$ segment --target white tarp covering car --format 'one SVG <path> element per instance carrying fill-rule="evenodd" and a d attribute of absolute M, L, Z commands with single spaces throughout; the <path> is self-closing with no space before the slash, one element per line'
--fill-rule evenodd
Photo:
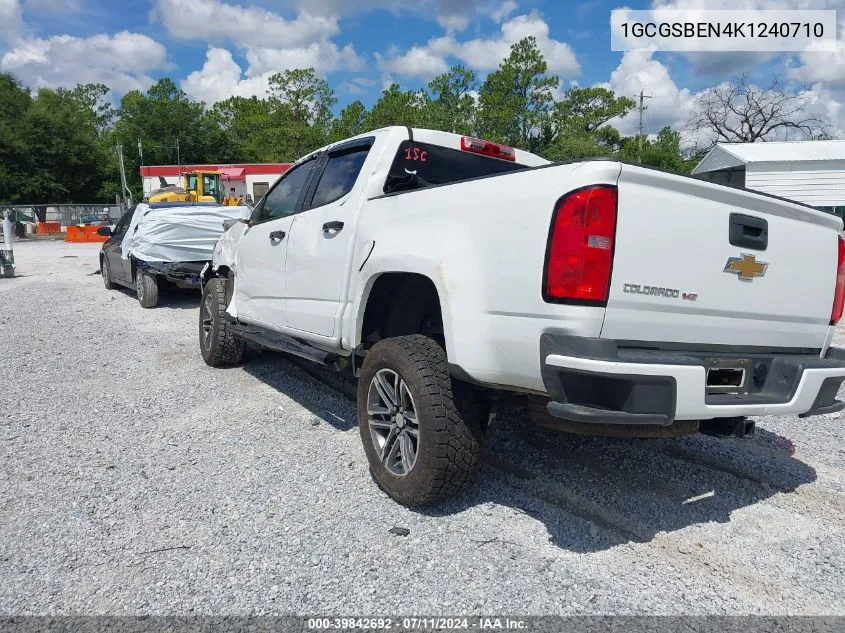
<path fill-rule="evenodd" d="M 227 206 L 192 204 L 151 205 L 141 202 L 135 208 L 133 217 L 121 245 L 123 259 L 131 257 L 146 262 L 195 262 L 212 260 L 213 247 L 223 232 L 223 223 L 227 220 L 248 219 L 252 210 L 245 206 Z"/>
<path fill-rule="evenodd" d="M 136 206 L 131 215 L 124 216 L 114 227 L 103 227 L 101 234 L 110 237 L 103 245 L 100 260 L 105 287 L 110 290 L 115 284 L 134 289 L 142 306 L 148 309 L 157 305 L 160 280 L 182 288 L 200 287 L 202 269 L 212 260 L 214 245 L 224 232 L 224 223 L 232 223 L 249 218 L 251 211 L 247 206 L 226 206 L 202 203 L 177 203 L 153 204 L 141 203 Z"/>

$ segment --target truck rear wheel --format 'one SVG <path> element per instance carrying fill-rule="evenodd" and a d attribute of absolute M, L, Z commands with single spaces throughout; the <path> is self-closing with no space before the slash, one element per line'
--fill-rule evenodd
<path fill-rule="evenodd" d="M 235 365 L 242 361 L 245 347 L 245 341 L 232 332 L 225 317 L 226 303 L 225 280 L 218 278 L 212 278 L 203 288 L 199 320 L 199 336 L 200 348 L 203 359 L 209 366 L 216 367 Z"/>
<path fill-rule="evenodd" d="M 421 335 L 412 335 L 381 340 L 369 351 L 364 361 L 358 385 L 357 414 L 361 437 L 374 479 L 391 498 L 408 507 L 431 503 L 455 494 L 467 486 L 478 467 L 479 457 L 480 414 L 472 395 L 453 382 L 450 376 L 445 352 L 436 341 Z"/>
<path fill-rule="evenodd" d="M 155 308 L 158 302 L 159 288 L 157 278 L 144 270 L 139 269 L 136 273 L 136 292 L 138 300 L 143 308 Z"/>

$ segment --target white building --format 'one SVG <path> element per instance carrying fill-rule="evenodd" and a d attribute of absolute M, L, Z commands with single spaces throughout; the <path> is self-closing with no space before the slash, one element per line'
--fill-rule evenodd
<path fill-rule="evenodd" d="M 845 141 L 841 140 L 741 143 L 718 143 L 691 172 L 695 177 L 719 183 L 745 187 L 810 205 L 845 218 Z"/>
<path fill-rule="evenodd" d="M 234 195 L 243 197 L 250 196 L 256 203 L 276 181 L 292 165 L 288 163 L 264 163 L 262 164 L 225 164 L 142 166 L 140 172 L 142 178 L 144 195 L 148 195 L 154 190 L 166 185 L 181 185 L 180 174 L 196 170 L 217 171 L 222 173 L 221 180 L 227 196 L 234 188 Z"/>

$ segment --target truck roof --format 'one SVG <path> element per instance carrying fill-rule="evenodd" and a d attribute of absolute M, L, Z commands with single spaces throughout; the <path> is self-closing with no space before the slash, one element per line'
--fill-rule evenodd
<path fill-rule="evenodd" d="M 302 157 L 295 162 L 298 163 L 318 153 L 326 151 L 338 145 L 343 144 L 355 139 L 364 138 L 376 135 L 388 134 L 400 130 L 404 132 L 407 138 L 455 149 L 461 149 L 461 140 L 465 135 L 458 134 L 423 128 L 403 126 L 388 126 L 366 132 L 322 147 Z M 522 165 L 531 166 L 542 166 L 551 162 L 535 154 L 515 148 L 516 162 Z"/>

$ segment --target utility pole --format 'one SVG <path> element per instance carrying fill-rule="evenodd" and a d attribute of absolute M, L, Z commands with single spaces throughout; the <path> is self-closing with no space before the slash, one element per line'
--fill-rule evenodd
<path fill-rule="evenodd" d="M 123 189 L 126 192 L 130 207 L 132 202 L 132 197 L 131 192 L 128 187 L 126 179 L 122 144 L 118 143 L 117 146 L 117 150 L 120 170 L 121 182 Z"/>
<path fill-rule="evenodd" d="M 138 150 L 140 159 L 140 163 L 143 167 L 144 164 L 143 157 L 142 143 L 140 137 L 138 140 Z"/>
<path fill-rule="evenodd" d="M 180 152 L 179 138 L 177 135 L 176 143 L 177 159 L 177 163 L 180 168 L 181 168 Z"/>
<path fill-rule="evenodd" d="M 644 104 L 644 99 L 653 98 L 649 95 L 645 95 L 643 90 L 641 90 L 638 96 L 639 100 L 638 108 L 639 112 L 638 141 L 638 153 L 637 155 L 638 163 L 642 163 L 643 126 L 643 118 L 644 110 L 648 108 Z"/>

